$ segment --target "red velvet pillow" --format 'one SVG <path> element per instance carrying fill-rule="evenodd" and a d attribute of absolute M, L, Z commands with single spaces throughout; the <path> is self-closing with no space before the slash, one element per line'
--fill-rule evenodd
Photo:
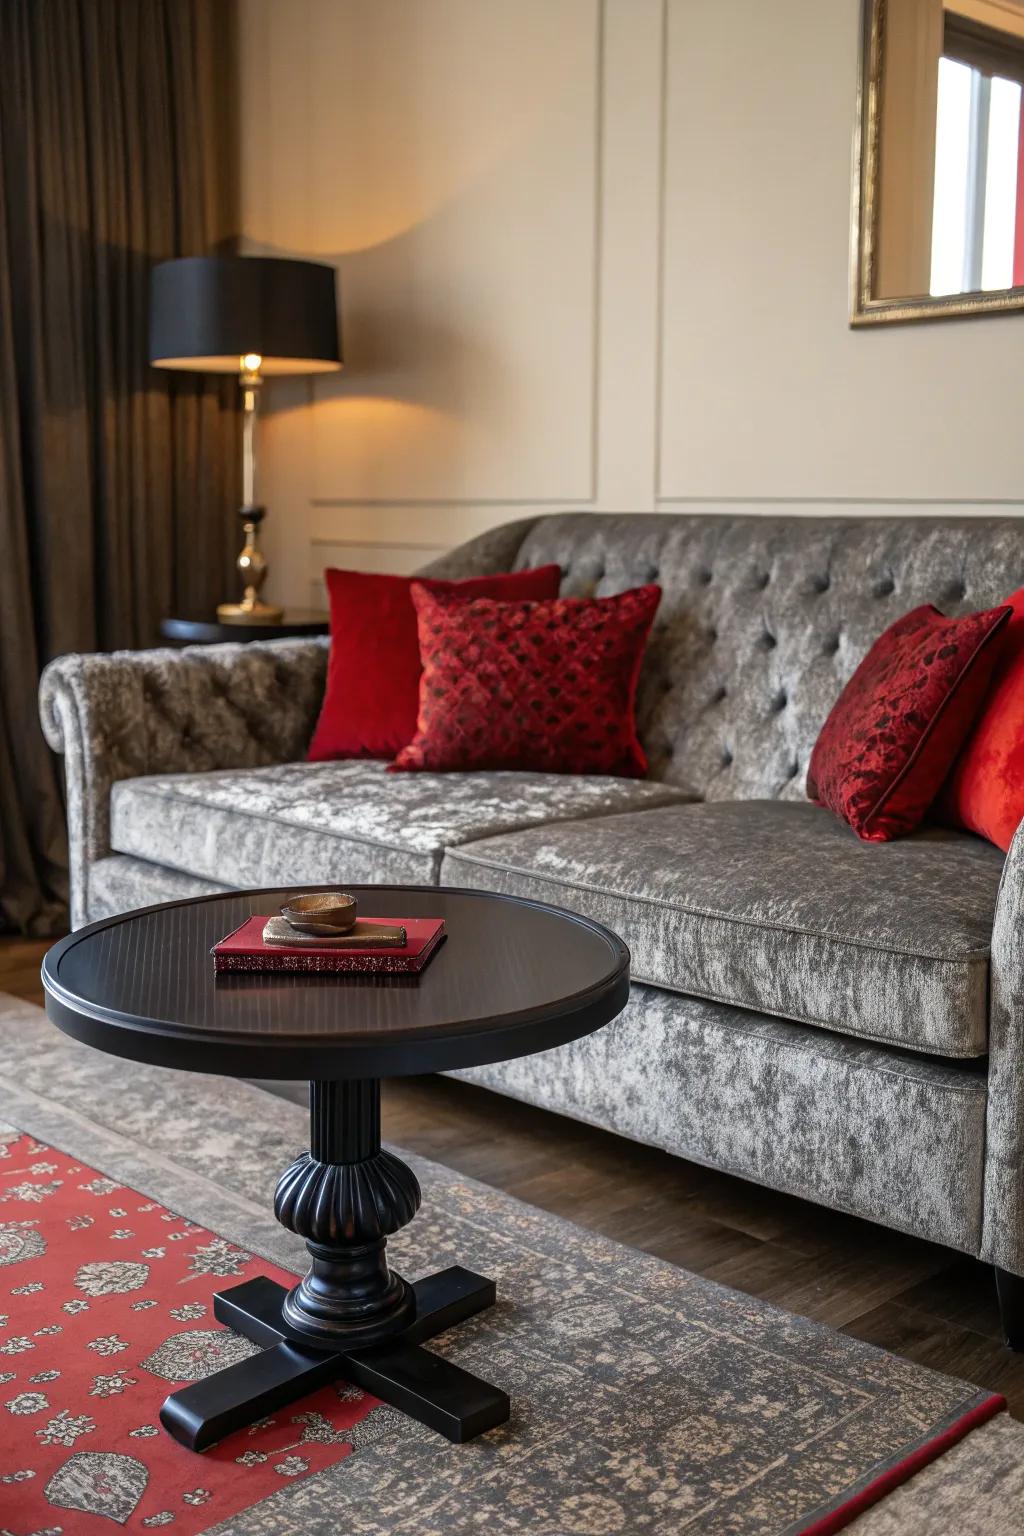
<path fill-rule="evenodd" d="M 931 605 L 923 605 L 900 618 L 879 637 L 844 688 L 820 732 L 809 765 L 807 793 L 848 822 L 861 839 L 886 842 L 912 831 L 927 813 L 977 713 L 999 652 L 999 640 L 1012 610 L 1006 606 L 957 618 L 947 618 Z"/>
<path fill-rule="evenodd" d="M 393 758 L 415 732 L 421 668 L 416 614 L 410 593 L 415 578 L 329 569 L 325 574 L 329 594 L 331 643 L 324 700 L 308 753 L 308 761 L 356 758 Z M 455 581 L 423 580 L 428 591 L 457 593 L 469 597 L 540 599 L 558 595 L 561 572 L 556 564 L 531 570 Z"/>
<path fill-rule="evenodd" d="M 643 777 L 648 763 L 635 733 L 634 698 L 645 645 L 662 590 L 653 584 L 603 599 L 561 598 L 547 601 L 508 602 L 437 595 L 417 583 L 412 592 L 418 615 L 423 672 L 417 733 L 392 766 L 392 770 L 460 771 L 508 769 Z"/>
<path fill-rule="evenodd" d="M 1024 587 L 1006 599 L 1013 611 L 977 722 L 966 742 L 939 801 L 937 818 L 945 824 L 974 832 L 1006 851 L 1024 814 Z"/>

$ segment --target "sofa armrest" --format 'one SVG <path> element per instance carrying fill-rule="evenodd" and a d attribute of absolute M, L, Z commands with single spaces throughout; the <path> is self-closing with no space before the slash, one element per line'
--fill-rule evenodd
<path fill-rule="evenodd" d="M 989 1003 L 989 1049 L 984 1208 L 981 1257 L 1005 1269 L 1024 1276 L 1024 822 L 1015 834 L 1005 861 L 997 899 L 992 939 Z"/>
<path fill-rule="evenodd" d="M 153 774 L 264 766 L 304 757 L 323 698 L 328 650 L 327 639 L 266 641 L 168 650 L 63 656 L 49 664 L 41 677 L 39 703 L 44 734 L 51 748 L 65 756 L 65 770 L 73 927 L 87 921 L 89 868 L 110 852 L 110 791 L 119 780 Z M 531 518 L 491 529 L 435 560 L 422 573 L 451 579 L 514 569 L 523 540 L 538 519 Z"/>
<path fill-rule="evenodd" d="M 153 774 L 264 766 L 304 756 L 323 696 L 328 641 L 313 639 L 62 656 L 48 665 L 41 676 L 39 700 L 43 731 L 49 745 L 65 759 L 73 927 L 87 920 L 89 866 L 109 853 L 109 807 L 111 787 L 119 780 Z"/>

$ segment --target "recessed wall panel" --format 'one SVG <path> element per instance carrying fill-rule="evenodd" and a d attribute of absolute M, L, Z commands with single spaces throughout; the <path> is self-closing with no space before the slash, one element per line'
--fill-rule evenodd
<path fill-rule="evenodd" d="M 346 374 L 316 385 L 314 497 L 344 501 L 589 499 L 593 494 L 600 4 L 594 0 L 313 0 L 315 45 L 310 64 L 309 187 L 317 254 L 338 264 L 344 297 Z"/>

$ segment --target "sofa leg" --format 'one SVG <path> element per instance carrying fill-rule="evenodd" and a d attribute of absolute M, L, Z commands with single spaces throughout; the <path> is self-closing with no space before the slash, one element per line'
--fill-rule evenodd
<path fill-rule="evenodd" d="M 995 1278 L 1004 1338 L 1009 1348 L 1015 1351 L 1024 1351 L 1024 1278 L 995 1266 Z"/>

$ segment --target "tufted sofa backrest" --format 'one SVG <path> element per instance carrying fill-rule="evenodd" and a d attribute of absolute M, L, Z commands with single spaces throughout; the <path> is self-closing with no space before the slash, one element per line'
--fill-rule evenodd
<path fill-rule="evenodd" d="M 583 513 L 552 515 L 526 525 L 513 562 L 518 569 L 555 561 L 563 567 L 563 593 L 608 595 L 648 581 L 659 581 L 664 592 L 644 665 L 638 697 L 638 725 L 654 777 L 678 784 L 706 799 L 802 798 L 808 759 L 821 724 L 844 683 L 876 636 L 904 611 L 929 601 L 949 615 L 992 606 L 1024 583 L 1024 521 L 1011 518 L 842 518 Z"/>

